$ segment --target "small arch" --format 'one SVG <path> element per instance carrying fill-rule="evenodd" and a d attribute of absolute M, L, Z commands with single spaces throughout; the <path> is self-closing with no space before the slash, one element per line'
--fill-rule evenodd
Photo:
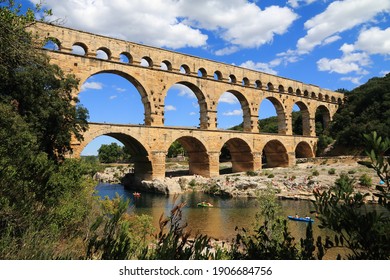
<path fill-rule="evenodd" d="M 325 97 L 325 101 L 329 102 L 330 97 L 329 99 L 329 95 L 326 94 Z"/>
<path fill-rule="evenodd" d="M 200 68 L 198 71 L 198 77 L 207 78 L 207 72 L 204 68 Z"/>
<path fill-rule="evenodd" d="M 225 143 L 221 149 L 220 162 L 230 161 L 232 165 L 231 171 L 234 173 L 239 172 L 250 171 L 254 171 L 254 159 L 253 154 L 249 145 L 243 140 L 239 138 L 232 138 Z"/>
<path fill-rule="evenodd" d="M 306 89 L 304 92 L 304 97 L 308 97 L 309 95 L 309 93 Z"/>
<path fill-rule="evenodd" d="M 106 60 L 110 60 L 111 58 L 111 53 L 109 49 L 104 47 L 99 48 L 96 52 L 96 58 Z"/>
<path fill-rule="evenodd" d="M 311 94 L 311 98 L 314 99 L 316 99 L 316 95 L 315 92 L 312 92 Z"/>
<path fill-rule="evenodd" d="M 160 67 L 163 70 L 168 71 L 172 71 L 172 65 L 170 61 L 166 60 L 165 60 L 161 62 Z"/>
<path fill-rule="evenodd" d="M 299 96 L 303 95 L 302 94 L 300 89 L 297 89 L 296 91 L 296 95 Z"/>
<path fill-rule="evenodd" d="M 288 92 L 289 94 L 293 94 L 294 92 L 293 93 L 293 88 L 292 87 L 288 87 Z"/>
<path fill-rule="evenodd" d="M 287 127 L 286 126 L 286 116 L 284 108 L 280 100 L 274 97 L 267 97 L 260 103 L 259 112 L 259 119 L 263 114 L 264 105 L 272 108 L 273 105 L 276 114 L 276 118 L 275 120 L 277 123 L 270 124 L 266 127 L 262 127 L 262 121 L 260 118 L 259 121 L 259 131 L 264 133 L 276 133 L 284 135 L 286 134 Z M 271 104 L 268 103 L 270 102 Z"/>
<path fill-rule="evenodd" d="M 189 75 L 191 72 L 189 66 L 185 64 L 181 65 L 180 69 L 180 73 Z"/>
<path fill-rule="evenodd" d="M 292 118 L 293 124 L 292 123 L 293 129 L 293 134 L 296 135 L 302 135 L 306 136 L 310 135 L 310 114 L 307 106 L 304 102 L 300 101 L 299 101 L 295 103 L 292 114 Z M 296 107 L 300 111 L 294 111 Z"/>
<path fill-rule="evenodd" d="M 312 149 L 308 143 L 304 141 L 303 141 L 299 143 L 298 144 L 295 149 L 295 157 L 298 158 L 313 158 L 314 156 L 314 154 Z"/>
<path fill-rule="evenodd" d="M 337 101 L 337 102 L 340 106 L 343 102 L 341 98 L 338 98 Z"/>
<path fill-rule="evenodd" d="M 235 75 L 231 74 L 229 76 L 229 82 L 233 84 L 237 83 L 237 77 L 236 79 Z"/>
<path fill-rule="evenodd" d="M 328 108 L 325 106 L 323 105 L 321 105 L 317 107 L 315 114 L 315 126 L 316 134 L 317 136 L 321 134 L 326 130 L 328 129 L 331 118 L 330 112 Z"/>
<path fill-rule="evenodd" d="M 119 57 L 120 62 L 124 63 L 131 64 L 133 63 L 133 59 L 130 53 L 128 52 L 122 52 Z"/>
<path fill-rule="evenodd" d="M 262 84 L 260 80 L 256 80 L 254 84 L 254 87 L 257 89 L 261 89 L 262 88 Z"/>
<path fill-rule="evenodd" d="M 284 93 L 285 92 L 284 87 L 283 85 L 279 85 L 278 90 L 280 93 Z"/>
<path fill-rule="evenodd" d="M 331 98 L 331 102 L 334 103 L 336 103 L 336 99 L 333 95 Z"/>
<path fill-rule="evenodd" d="M 86 56 L 88 54 L 88 50 L 87 46 L 83 43 L 79 42 L 77 42 L 73 44 L 71 53 L 77 55 Z"/>
<path fill-rule="evenodd" d="M 52 37 L 50 37 L 45 40 L 45 45 L 44 43 L 43 49 L 54 51 L 60 51 L 61 49 L 61 45 L 60 41 L 56 38 Z"/>
<path fill-rule="evenodd" d="M 250 83 L 248 78 L 246 77 L 244 77 L 242 81 L 242 85 L 245 86 L 249 86 Z"/>
<path fill-rule="evenodd" d="M 318 96 L 318 100 L 322 101 L 323 100 L 323 96 L 322 93 L 319 93 Z"/>
<path fill-rule="evenodd" d="M 262 159 L 263 167 L 267 168 L 280 167 L 287 167 L 289 164 L 289 159 L 287 151 L 284 145 L 278 140 L 272 140 L 268 142 L 267 143 L 263 149 L 263 155 Z"/>
<path fill-rule="evenodd" d="M 217 71 L 214 72 L 214 80 L 222 81 L 223 79 L 222 73 L 221 72 L 217 70 Z"/>
<path fill-rule="evenodd" d="M 153 62 L 151 58 L 147 56 L 144 56 L 141 60 L 140 65 L 144 67 L 152 68 L 153 66 Z"/>
<path fill-rule="evenodd" d="M 274 89 L 274 87 L 272 83 L 270 81 L 267 85 L 267 90 L 269 91 L 273 91 Z"/>

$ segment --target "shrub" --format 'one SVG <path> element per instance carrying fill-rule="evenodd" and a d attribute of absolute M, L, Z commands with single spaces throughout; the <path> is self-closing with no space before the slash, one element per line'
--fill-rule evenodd
<path fill-rule="evenodd" d="M 317 170 L 313 170 L 312 173 L 313 176 L 319 176 L 319 171 Z"/>
<path fill-rule="evenodd" d="M 366 187 L 370 187 L 372 184 L 372 179 L 369 175 L 365 174 L 363 174 L 359 179 L 360 186 L 361 185 Z"/>
<path fill-rule="evenodd" d="M 330 175 L 334 175 L 336 173 L 336 169 L 334 168 L 332 168 L 328 170 L 328 174 Z"/>

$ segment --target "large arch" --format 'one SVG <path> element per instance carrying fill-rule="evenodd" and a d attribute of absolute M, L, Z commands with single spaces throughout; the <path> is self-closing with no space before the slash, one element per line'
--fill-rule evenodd
<path fill-rule="evenodd" d="M 232 166 L 232 173 L 247 171 L 254 171 L 254 157 L 251 149 L 249 145 L 243 140 L 239 138 L 232 138 L 224 143 L 223 147 L 229 151 L 230 159 Z"/>
<path fill-rule="evenodd" d="M 266 97 L 261 101 L 259 109 L 259 115 L 260 117 L 261 109 L 261 104 L 265 101 L 263 100 L 267 100 L 271 102 L 275 109 L 277 118 L 277 122 L 278 134 L 285 135 L 287 131 L 286 113 L 281 101 L 275 97 Z M 259 131 L 262 132 L 262 128 L 260 126 Z"/>
<path fill-rule="evenodd" d="M 322 133 L 324 131 L 328 129 L 331 118 L 331 115 L 329 110 L 326 106 L 322 105 L 318 106 L 315 113 L 316 131 L 316 135 L 318 135 Z"/>
<path fill-rule="evenodd" d="M 153 176 L 153 168 L 152 163 L 149 158 L 149 153 L 143 144 L 133 137 L 129 135 L 119 132 L 101 131 L 97 131 L 94 133 L 88 134 L 88 133 L 84 135 L 84 142 L 80 143 L 79 152 L 81 154 L 82 151 L 87 145 L 89 143 L 96 138 L 103 135 L 111 137 L 117 140 L 123 144 L 129 151 L 131 155 L 131 161 L 134 165 L 134 173 L 137 177 L 145 179 L 151 179 Z M 78 157 L 79 155 L 74 155 Z"/>
<path fill-rule="evenodd" d="M 271 141 L 267 142 L 263 149 L 263 162 L 264 160 L 263 165 L 265 162 L 265 167 L 271 168 L 274 167 L 285 167 L 289 166 L 289 157 L 287 151 L 287 150 L 283 144 L 278 140 L 269 140 Z"/>
<path fill-rule="evenodd" d="M 206 177 L 210 177 L 210 160 L 205 145 L 199 140 L 194 137 L 190 136 L 183 136 L 174 140 L 181 144 L 185 150 L 188 156 L 189 168 L 189 174 L 193 174 L 200 175 Z"/>
<path fill-rule="evenodd" d="M 295 102 L 295 104 L 299 109 L 300 111 L 300 114 L 296 120 L 296 125 L 299 127 L 301 124 L 301 129 L 298 129 L 299 132 L 293 128 L 293 134 L 306 136 L 310 136 L 311 135 L 310 118 L 310 114 L 308 106 L 302 101 Z M 294 128 L 294 123 L 293 126 Z"/>
<path fill-rule="evenodd" d="M 131 83 L 136 89 L 140 95 L 142 104 L 143 104 L 144 110 L 144 124 L 147 125 L 152 125 L 153 121 L 152 112 L 152 107 L 151 102 L 149 99 L 149 95 L 144 87 L 136 78 L 129 74 L 118 70 L 109 69 L 111 70 L 102 70 L 91 74 L 82 81 L 81 80 L 80 85 L 82 85 L 90 78 L 95 76 L 99 74 L 112 74 L 117 75 L 125 79 Z M 129 106 L 131 105 L 129 101 Z"/>
<path fill-rule="evenodd" d="M 238 100 L 240 104 L 243 116 L 243 131 L 248 132 L 249 132 L 252 130 L 251 125 L 251 113 L 249 103 L 246 97 L 240 92 L 236 90 L 226 90 L 226 92 L 233 94 Z"/>
<path fill-rule="evenodd" d="M 164 97 L 164 105 L 166 108 L 166 100 L 168 95 L 168 91 L 175 85 L 181 85 L 186 87 L 190 90 L 192 91 L 195 96 L 196 97 L 199 108 L 199 124 L 195 125 L 202 129 L 207 129 L 208 125 L 208 115 L 207 117 L 208 108 L 205 95 L 204 94 L 200 88 L 192 83 L 187 81 L 179 81 L 170 87 L 167 87 L 167 90 Z"/>
<path fill-rule="evenodd" d="M 312 158 L 315 156 L 311 146 L 307 143 L 307 142 L 303 141 L 299 143 L 298 144 L 295 149 L 295 157 L 298 158 Z"/>

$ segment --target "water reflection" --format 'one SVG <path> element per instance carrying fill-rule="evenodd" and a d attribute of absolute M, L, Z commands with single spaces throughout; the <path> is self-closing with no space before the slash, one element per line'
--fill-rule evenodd
<path fill-rule="evenodd" d="M 232 239 L 236 234 L 235 227 L 241 228 L 252 229 L 256 221 L 256 215 L 258 212 L 258 200 L 251 198 L 240 198 L 224 199 L 207 195 L 202 193 L 197 193 L 191 192 L 179 195 L 175 200 L 173 196 L 158 195 L 146 193 L 142 193 L 141 197 L 135 199 L 131 192 L 124 190 L 123 186 L 119 185 L 100 184 L 96 188 L 100 197 L 108 196 L 110 198 L 114 198 L 116 193 L 125 198 L 130 198 L 132 209 L 136 214 L 147 214 L 153 217 L 153 221 L 156 228 L 158 227 L 158 221 L 162 213 L 168 216 L 170 211 L 176 203 L 187 202 L 183 210 L 183 217 L 192 233 L 198 233 L 206 234 L 217 239 Z M 310 201 L 301 201 L 281 200 L 282 212 L 283 216 L 298 214 L 302 216 L 309 214 L 314 207 Z M 302 222 L 288 221 L 289 229 L 294 237 L 300 238 L 305 236 L 307 224 Z M 207 201 L 213 204 L 214 208 L 206 208 L 198 207 L 196 204 L 202 201 Z M 324 234 L 314 222 L 313 227 L 315 236 L 319 234 Z"/>

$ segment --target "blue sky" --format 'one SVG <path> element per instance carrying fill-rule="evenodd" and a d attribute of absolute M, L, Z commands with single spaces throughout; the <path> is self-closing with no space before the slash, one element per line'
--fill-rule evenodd
<path fill-rule="evenodd" d="M 343 88 L 350 90 L 366 82 L 370 78 L 383 76 L 390 71 L 390 0 L 345 0 L 341 1 L 317 0 L 118 0 L 71 0 L 67 1 L 45 0 L 44 8 L 52 9 L 53 13 L 51 20 L 59 19 L 62 25 L 81 30 L 154 46 L 253 69 L 297 80 L 332 90 Z M 143 123 L 143 109 L 140 96 L 131 83 L 115 75 L 100 74 L 92 77 L 85 83 L 79 96 L 81 103 L 90 110 L 90 121 L 135 124 Z M 165 125 L 195 126 L 199 125 L 199 110 L 195 96 L 188 88 L 175 86 L 169 90 L 165 103 Z M 218 104 L 218 120 L 219 128 L 227 128 L 242 123 L 242 112 L 238 102 L 233 95 L 225 94 Z M 112 142 L 112 138 L 102 137 L 89 144 L 82 154 L 95 154 L 102 143 Z M 271 116 L 276 114 L 272 105 L 265 100 L 260 107 L 260 118 Z M 18 1 L 26 7 L 38 1 L 25 1 Z"/>

